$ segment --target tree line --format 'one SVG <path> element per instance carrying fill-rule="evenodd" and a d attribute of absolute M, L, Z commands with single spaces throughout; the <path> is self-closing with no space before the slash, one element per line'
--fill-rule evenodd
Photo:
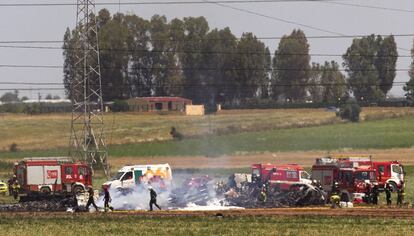
<path fill-rule="evenodd" d="M 103 96 L 105 101 L 146 96 L 181 96 L 191 99 L 197 104 L 239 104 L 252 98 L 269 99 L 275 101 L 303 102 L 307 101 L 331 103 L 352 95 L 358 100 L 373 101 L 383 100 L 392 87 L 396 72 L 396 62 L 398 58 L 397 47 L 393 35 L 385 37 L 374 35 L 354 39 L 351 45 L 343 55 L 343 65 L 346 75 L 342 71 L 337 61 L 327 61 L 321 64 L 311 62 L 309 51 L 310 46 L 304 32 L 298 29 L 282 37 L 275 52 L 271 53 L 268 47 L 252 33 L 245 33 L 239 38 L 235 37 L 229 28 L 211 30 L 205 17 L 188 17 L 168 21 L 165 16 L 155 15 L 149 20 L 133 15 L 118 14 L 111 15 L 108 10 L 102 9 L 96 17 L 98 28 Z M 78 29 L 68 29 L 64 36 L 63 52 L 64 60 L 64 82 L 67 95 L 70 97 L 71 79 L 77 69 L 75 65 L 76 54 L 81 52 L 77 35 Z M 414 89 L 414 68 L 410 73 L 412 82 L 405 87 L 406 91 Z"/>

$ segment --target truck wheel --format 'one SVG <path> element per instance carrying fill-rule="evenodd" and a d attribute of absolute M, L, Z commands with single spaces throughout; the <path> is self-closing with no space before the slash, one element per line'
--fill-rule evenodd
<path fill-rule="evenodd" d="M 72 191 L 73 193 L 77 194 L 85 190 L 84 189 L 82 186 L 78 185 L 77 185 L 75 186 L 74 187 Z"/>
<path fill-rule="evenodd" d="M 40 190 L 41 193 L 46 194 L 50 194 L 51 192 L 50 188 L 48 187 L 42 187 Z"/>
<path fill-rule="evenodd" d="M 396 192 L 398 188 L 396 183 L 394 182 L 390 182 L 387 184 L 389 184 L 392 190 L 392 192 Z"/>

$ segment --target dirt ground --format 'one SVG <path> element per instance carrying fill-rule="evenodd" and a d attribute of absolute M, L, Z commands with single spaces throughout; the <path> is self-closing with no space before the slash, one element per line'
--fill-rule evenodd
<path fill-rule="evenodd" d="M 320 207 L 316 208 L 283 208 L 261 209 L 242 209 L 232 210 L 210 211 L 180 211 L 176 210 L 172 211 L 156 211 L 152 212 L 144 211 L 117 211 L 109 213 L 73 213 L 76 214 L 93 214 L 94 216 L 108 214 L 112 217 L 122 217 L 134 215 L 165 217 L 171 217 L 182 216 L 187 217 L 198 216 L 213 217 L 217 216 L 230 217 L 255 216 L 271 216 L 275 217 L 292 216 L 350 216 L 348 217 L 357 216 L 389 218 L 414 218 L 414 209 L 410 208 L 382 208 L 360 207 L 344 209 L 332 209 L 328 207 Z M 30 213 L 26 212 L 14 213 L 9 212 L 5 213 L 0 213 L 0 218 L 7 217 L 37 217 L 35 218 L 49 217 L 53 215 L 57 217 L 64 217 L 72 213 L 58 212 L 42 212 Z"/>
<path fill-rule="evenodd" d="M 165 163 L 168 163 L 175 168 L 195 168 L 199 169 L 210 168 L 237 168 L 248 167 L 253 163 L 277 163 L 286 164 L 293 163 L 305 166 L 310 166 L 315 162 L 315 158 L 324 157 L 328 155 L 332 155 L 336 157 L 347 156 L 372 156 L 373 160 L 378 161 L 384 161 L 397 160 L 406 165 L 414 165 L 414 148 L 400 148 L 396 149 L 389 149 L 381 150 L 377 149 L 369 150 L 349 150 L 337 151 L 329 153 L 325 151 L 288 152 L 266 153 L 243 155 L 238 155 L 214 157 L 195 156 L 177 157 L 167 157 L 169 156 L 144 158 L 140 157 L 130 157 L 114 158 L 109 161 L 113 167 L 120 167 L 129 164 Z"/>

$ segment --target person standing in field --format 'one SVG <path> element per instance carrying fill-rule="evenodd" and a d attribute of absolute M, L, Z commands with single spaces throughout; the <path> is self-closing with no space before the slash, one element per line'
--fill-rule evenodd
<path fill-rule="evenodd" d="M 86 205 L 86 208 L 89 212 L 89 206 L 91 205 L 96 209 L 94 210 L 98 211 L 98 208 L 96 204 L 95 205 L 94 195 L 94 191 L 92 186 L 89 186 L 88 189 L 89 196 L 88 201 Z"/>
<path fill-rule="evenodd" d="M 153 205 L 155 205 L 160 211 L 161 209 L 161 208 L 157 203 L 157 194 L 153 188 L 151 187 L 153 186 L 149 186 L 150 196 L 150 200 L 149 204 L 150 208 L 150 211 L 153 211 Z"/>
<path fill-rule="evenodd" d="M 371 193 L 372 199 L 372 203 L 375 205 L 379 204 L 378 203 L 378 196 L 379 194 L 378 185 L 379 184 L 375 183 L 373 188 L 372 189 Z"/>
<path fill-rule="evenodd" d="M 386 198 L 387 206 L 391 206 L 392 203 L 391 198 L 391 188 L 389 184 L 387 183 L 385 187 Z"/>
<path fill-rule="evenodd" d="M 105 212 L 109 211 L 110 208 L 109 203 L 110 201 L 111 203 L 111 199 L 110 194 L 107 186 L 106 188 L 105 186 L 104 191 L 104 208 Z"/>
<path fill-rule="evenodd" d="M 403 188 L 398 188 L 397 193 L 397 205 L 398 207 L 402 207 L 403 206 L 404 198 L 405 193 Z"/>

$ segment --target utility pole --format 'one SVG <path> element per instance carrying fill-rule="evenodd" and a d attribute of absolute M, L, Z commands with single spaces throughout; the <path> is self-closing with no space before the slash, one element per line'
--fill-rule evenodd
<path fill-rule="evenodd" d="M 77 41 L 77 49 L 75 53 L 76 57 L 75 68 L 73 68 L 75 72 L 71 81 L 72 116 L 71 125 L 70 147 L 69 154 L 74 161 L 82 161 L 87 163 L 93 169 L 93 164 L 101 164 L 108 179 L 110 175 L 108 161 L 108 154 L 104 129 L 103 111 L 104 112 L 102 92 L 98 34 L 97 29 L 95 4 L 95 0 L 77 0 L 77 20 L 75 37 Z"/>

